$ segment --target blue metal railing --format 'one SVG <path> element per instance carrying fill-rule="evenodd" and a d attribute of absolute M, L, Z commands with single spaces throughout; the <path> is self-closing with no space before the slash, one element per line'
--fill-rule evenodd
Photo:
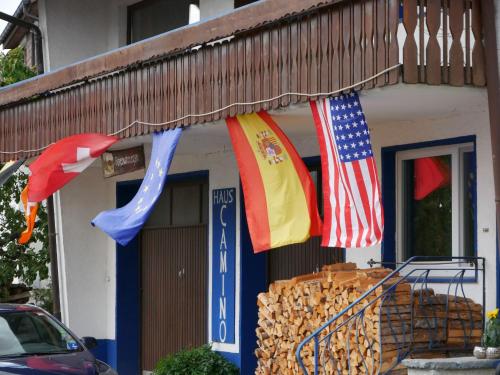
<path fill-rule="evenodd" d="M 387 374 L 409 355 L 420 352 L 438 351 L 445 352 L 471 350 L 477 337 L 473 333 L 484 326 L 484 307 L 481 312 L 480 324 L 477 323 L 478 311 L 473 310 L 473 301 L 467 297 L 464 284 L 469 283 L 482 283 L 482 307 L 485 301 L 485 259 L 481 257 L 439 257 L 422 256 L 411 258 L 400 265 L 357 299 L 325 323 L 299 344 L 296 353 L 297 360 L 304 374 L 309 375 L 310 363 L 307 367 L 301 355 L 305 348 L 313 346 L 314 374 L 345 374 L 344 370 L 351 374 L 351 357 L 353 352 L 359 358 L 366 374 Z M 450 303 L 456 308 L 458 304 L 466 306 L 463 313 L 458 313 L 459 332 L 464 332 L 459 341 L 464 344 L 452 345 L 442 338 L 447 336 Z M 373 309 L 380 300 L 379 315 L 380 319 L 378 342 L 365 333 L 370 322 L 365 320 L 368 309 Z M 410 284 L 410 300 L 407 308 L 398 304 L 397 289 L 404 284 Z M 385 341 L 389 340 L 397 354 L 389 363 L 384 363 L 382 329 L 383 320 Z M 341 359 L 335 351 L 339 336 L 345 338 L 345 351 Z M 428 285 L 432 283 L 440 283 L 442 290 L 444 285 L 448 284 L 445 295 L 436 294 Z M 425 342 L 416 342 L 414 332 L 417 328 L 424 331 Z M 424 315 L 416 319 L 414 301 L 417 297 L 419 309 L 424 309 Z M 383 262 L 371 262 L 370 267 L 375 264 L 388 265 Z M 351 339 L 354 335 L 354 347 L 351 348 Z M 379 359 L 374 355 L 377 347 Z M 377 294 L 382 287 L 382 293 Z"/>

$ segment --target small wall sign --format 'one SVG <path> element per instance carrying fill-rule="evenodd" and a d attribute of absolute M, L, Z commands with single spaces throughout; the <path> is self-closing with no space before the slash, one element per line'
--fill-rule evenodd
<path fill-rule="evenodd" d="M 101 155 L 104 177 L 106 178 L 131 172 L 145 168 L 145 163 L 144 150 L 143 145 L 123 150 L 107 151 Z"/>
<path fill-rule="evenodd" d="M 235 344 L 235 317 L 236 263 L 236 188 L 226 188 L 224 189 L 217 189 L 212 191 L 212 247 L 213 251 L 212 264 L 212 325 L 211 329 L 213 342 Z"/>

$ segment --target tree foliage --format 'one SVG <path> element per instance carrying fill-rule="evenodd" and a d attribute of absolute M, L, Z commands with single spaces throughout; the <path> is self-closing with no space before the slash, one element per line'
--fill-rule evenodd
<path fill-rule="evenodd" d="M 6 86 L 32 77 L 36 75 L 36 72 L 31 68 L 25 65 L 24 60 L 24 50 L 18 46 L 17 48 L 13 49 L 6 53 L 0 52 L 0 86 Z"/>
<path fill-rule="evenodd" d="M 25 221 L 24 214 L 19 210 L 20 194 L 27 183 L 27 174 L 25 170 L 20 170 L 5 183 L 0 189 L 0 297 L 8 294 L 8 288 L 16 277 L 30 286 L 38 277 L 42 280 L 48 278 L 48 269 L 47 265 L 49 261 L 48 248 L 48 237 L 47 216 L 45 205 L 41 205 L 39 210 L 35 228 L 30 242 L 25 245 L 17 244 L 18 235 L 25 229 Z M 20 47 L 5 53 L 0 53 L 0 87 L 34 76 L 35 72 L 24 64 L 24 52 Z"/>

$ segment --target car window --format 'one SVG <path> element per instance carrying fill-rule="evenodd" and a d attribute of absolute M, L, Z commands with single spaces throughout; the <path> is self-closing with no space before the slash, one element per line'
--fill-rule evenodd
<path fill-rule="evenodd" d="M 63 353 L 82 350 L 75 338 L 71 336 L 67 330 L 49 316 L 40 311 L 19 311 L 14 312 L 4 312 L 0 313 L 0 356 L 17 356 L 33 354 L 40 354 Z"/>

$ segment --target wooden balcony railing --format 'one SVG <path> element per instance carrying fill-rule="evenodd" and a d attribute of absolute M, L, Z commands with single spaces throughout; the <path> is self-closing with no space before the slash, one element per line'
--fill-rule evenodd
<path fill-rule="evenodd" d="M 407 83 L 448 84 L 460 86 L 466 84 L 485 85 L 484 55 L 479 0 L 266 0 L 262 0 L 247 8 L 145 41 L 0 90 L 0 151 L 15 150 L 30 150 L 23 154 L 0 153 L 0 160 L 38 155 L 39 148 L 64 137 L 83 132 L 113 133 L 134 121 L 162 123 L 195 113 L 207 113 L 236 102 L 255 103 L 250 105 L 235 106 L 203 117 L 187 117 L 176 125 L 187 125 L 218 120 L 241 113 L 282 107 L 309 99 L 286 93 L 297 92 L 310 94 L 330 92 L 355 84 L 398 64 L 401 60 L 401 46 L 397 43 L 401 30 L 400 8 L 403 4 L 403 28 L 408 34 L 403 49 L 403 80 Z M 360 88 L 379 87 L 400 82 L 400 70 L 393 70 L 355 87 Z M 150 133 L 154 128 L 135 126 L 122 133 L 120 137 L 130 137 Z M 281 98 L 268 102 L 264 101 L 277 96 Z"/>
<path fill-rule="evenodd" d="M 485 53 L 481 20 L 481 0 L 403 0 L 403 24 L 407 34 L 403 48 L 404 82 L 409 83 L 446 84 L 457 86 L 468 84 L 482 86 L 486 85 L 485 66 Z"/>

